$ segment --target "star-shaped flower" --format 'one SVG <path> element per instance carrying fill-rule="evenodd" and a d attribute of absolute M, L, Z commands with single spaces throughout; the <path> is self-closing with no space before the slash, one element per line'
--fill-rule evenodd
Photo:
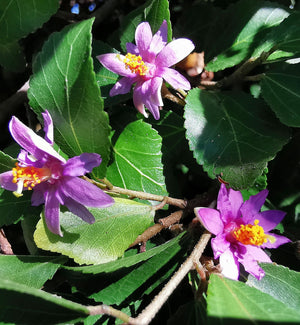
<path fill-rule="evenodd" d="M 245 270 L 260 280 L 265 274 L 262 268 L 258 264 L 258 262 L 271 262 L 271 258 L 262 250 L 265 248 L 275 248 L 290 241 L 288 238 L 269 232 L 285 217 L 285 212 L 277 210 L 260 211 L 268 194 L 268 190 L 264 190 L 253 196 L 243 203 L 241 192 L 226 188 L 225 184 L 222 184 L 218 195 L 217 209 L 205 208 L 195 208 L 195 213 L 205 228 L 217 237 L 211 239 L 211 244 L 214 254 L 215 259 L 219 258 L 223 276 L 237 280 L 239 276 L 239 263 L 243 264 Z"/>
<path fill-rule="evenodd" d="M 183 59 L 194 50 L 194 45 L 191 40 L 184 38 L 177 39 L 167 44 L 167 36 L 168 30 L 167 23 L 165 20 L 158 31 L 153 36 L 149 22 L 140 23 L 137 27 L 135 34 L 136 45 L 132 43 L 127 43 L 126 47 L 128 52 L 125 56 L 120 54 L 112 53 L 100 55 L 97 57 L 103 66 L 109 70 L 123 76 L 114 86 L 110 92 L 110 96 L 128 93 L 134 83 L 133 98 L 134 104 L 138 111 L 146 116 L 145 105 L 155 119 L 159 119 L 160 115 L 159 111 L 163 105 L 161 94 L 161 87 L 164 80 L 170 84 L 174 89 L 180 89 L 189 90 L 191 87 L 189 81 L 178 72 L 170 67 Z"/>
<path fill-rule="evenodd" d="M 65 205 L 70 211 L 89 223 L 93 223 L 96 219 L 85 206 L 103 208 L 111 206 L 114 202 L 112 198 L 97 187 L 89 182 L 78 177 L 90 172 L 101 163 L 101 156 L 95 153 L 83 153 L 79 156 L 73 157 L 66 161 L 63 157 L 56 152 L 53 147 L 53 125 L 51 115 L 47 111 L 43 114 L 44 122 L 45 139 L 39 136 L 15 117 L 12 118 L 9 124 L 10 133 L 18 144 L 23 148 L 18 156 L 18 162 L 12 170 L 0 174 L 0 186 L 7 190 L 13 191 L 16 196 L 21 196 L 23 190 L 34 190 L 31 199 L 32 205 L 37 206 L 45 202 L 45 219 L 49 230 L 56 234 L 62 235 L 59 219 L 59 212 L 60 204 Z"/>

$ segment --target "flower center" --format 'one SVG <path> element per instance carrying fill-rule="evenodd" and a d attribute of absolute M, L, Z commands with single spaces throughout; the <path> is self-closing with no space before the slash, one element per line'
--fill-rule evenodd
<path fill-rule="evenodd" d="M 259 221 L 257 218 L 254 222 L 254 225 L 249 224 L 245 225 L 241 225 L 233 230 L 232 233 L 233 237 L 238 241 L 245 245 L 251 245 L 260 246 L 267 242 L 269 238 L 271 243 L 274 243 L 276 239 L 272 236 L 264 234 L 264 229 L 260 226 L 258 225 Z"/>
<path fill-rule="evenodd" d="M 24 187 L 30 190 L 37 184 L 41 183 L 41 182 L 51 178 L 51 171 L 47 168 L 45 167 L 41 168 L 37 168 L 33 166 L 20 167 L 18 163 L 16 163 L 16 167 L 12 169 L 13 178 L 12 182 L 17 184 L 17 190 L 13 193 L 18 197 L 22 196 L 22 192 Z"/>
<path fill-rule="evenodd" d="M 149 69 L 146 65 L 142 60 L 142 58 L 139 54 L 139 56 L 129 53 L 128 52 L 123 60 L 123 61 L 125 64 L 126 69 L 130 69 L 131 72 L 138 74 L 142 76 L 146 75 Z"/>

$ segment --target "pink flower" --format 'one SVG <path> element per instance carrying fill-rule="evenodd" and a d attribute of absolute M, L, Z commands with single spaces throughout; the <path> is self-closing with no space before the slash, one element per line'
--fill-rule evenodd
<path fill-rule="evenodd" d="M 112 198 L 94 185 L 78 177 L 90 172 L 101 163 L 101 156 L 95 153 L 83 153 L 79 156 L 73 157 L 67 161 L 54 150 L 53 146 L 53 125 L 51 115 L 47 111 L 43 114 L 44 122 L 45 139 L 39 136 L 21 122 L 13 116 L 8 126 L 13 137 L 18 144 L 26 150 L 20 150 L 17 166 L 10 171 L 0 174 L 0 186 L 7 190 L 13 191 L 16 196 L 21 196 L 23 190 L 33 190 L 33 194 L 31 198 L 32 205 L 36 206 L 45 203 L 45 217 L 46 223 L 50 231 L 61 236 L 59 217 L 59 210 L 60 204 L 65 205 L 70 211 L 89 223 L 93 223 L 96 219 L 85 206 L 103 208 L 111 206 L 114 202 Z"/>
<path fill-rule="evenodd" d="M 131 42 L 126 44 L 128 54 L 124 55 L 112 53 L 100 55 L 97 57 L 103 66 L 109 70 L 123 76 L 110 91 L 110 96 L 128 93 L 134 83 L 133 98 L 134 104 L 138 111 L 146 116 L 145 105 L 155 118 L 159 119 L 160 115 L 159 110 L 163 104 L 161 94 L 161 90 L 163 79 L 176 89 L 190 90 L 191 86 L 187 79 L 178 72 L 170 67 L 183 59 L 194 49 L 194 45 L 191 40 L 184 38 L 177 39 L 167 44 L 167 23 L 165 20 L 155 35 L 152 35 L 151 27 L 148 22 L 140 23 L 137 27 L 135 35 L 136 46 Z"/>
<path fill-rule="evenodd" d="M 214 254 L 215 259 L 219 258 L 220 263 L 222 270 L 222 274 L 226 277 L 237 280 L 239 276 L 239 263 L 243 264 L 245 270 L 260 280 L 265 274 L 262 268 L 259 267 L 258 262 L 271 262 L 271 258 L 261 249 L 266 248 L 274 248 L 291 241 L 287 238 L 270 232 L 285 216 L 285 212 L 277 210 L 260 211 L 268 194 L 268 190 L 264 190 L 253 196 L 244 202 L 241 193 L 228 188 L 222 183 L 218 196 L 217 209 L 205 208 L 196 208 L 195 213 L 205 228 L 217 237 L 211 239 L 211 244 Z"/>

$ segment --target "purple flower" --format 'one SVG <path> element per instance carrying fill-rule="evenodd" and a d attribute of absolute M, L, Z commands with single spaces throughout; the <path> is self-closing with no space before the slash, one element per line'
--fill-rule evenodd
<path fill-rule="evenodd" d="M 45 220 L 50 231 L 61 236 L 62 236 L 59 219 L 59 210 L 60 204 L 65 205 L 70 211 L 89 223 L 93 223 L 96 219 L 85 206 L 103 208 L 111 206 L 114 202 L 112 198 L 94 185 L 78 177 L 90 172 L 101 163 L 100 155 L 93 153 L 83 153 L 66 161 L 63 157 L 56 152 L 53 147 L 53 125 L 51 115 L 47 111 L 43 114 L 44 122 L 45 139 L 39 136 L 13 116 L 9 124 L 9 128 L 12 135 L 16 142 L 23 148 L 18 155 L 18 162 L 12 170 L 0 174 L 0 185 L 7 190 L 14 191 L 15 196 L 21 196 L 23 190 L 34 190 L 31 199 L 32 205 L 37 206 L 45 202 Z"/>
<path fill-rule="evenodd" d="M 220 263 L 222 270 L 222 274 L 226 277 L 237 280 L 239 276 L 239 263 L 243 264 L 246 271 L 260 280 L 265 274 L 263 270 L 259 266 L 257 262 L 271 262 L 270 258 L 261 248 L 274 248 L 291 241 L 287 238 L 270 232 L 285 216 L 285 212 L 277 210 L 260 211 L 268 194 L 268 190 L 264 190 L 253 196 L 244 202 L 240 192 L 229 189 L 222 183 L 218 196 L 217 209 L 205 208 L 200 207 L 195 209 L 195 213 L 205 228 L 217 237 L 211 239 L 211 244 L 214 254 L 215 259 L 219 258 Z"/>
<path fill-rule="evenodd" d="M 123 76 L 110 91 L 110 96 L 128 93 L 134 83 L 133 98 L 134 104 L 138 111 L 146 116 L 145 105 L 155 118 L 159 119 L 160 115 L 159 111 L 163 103 L 161 95 L 161 90 L 163 79 L 176 89 L 190 90 L 191 86 L 187 79 L 178 72 L 170 67 L 183 59 L 194 49 L 194 45 L 191 40 L 184 38 L 177 39 L 167 44 L 167 35 L 168 31 L 167 22 L 163 21 L 162 25 L 155 35 L 152 35 L 151 27 L 148 22 L 140 23 L 137 27 L 135 34 L 136 45 L 132 43 L 126 44 L 128 54 L 124 55 L 112 53 L 100 55 L 97 57 L 104 67 L 113 72 Z"/>

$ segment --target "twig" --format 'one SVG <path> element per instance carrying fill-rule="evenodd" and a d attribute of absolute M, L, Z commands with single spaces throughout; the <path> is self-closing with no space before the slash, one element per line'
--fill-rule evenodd
<path fill-rule="evenodd" d="M 106 179 L 100 180 L 103 182 L 101 183 L 96 181 L 88 178 L 89 177 L 83 176 L 84 179 L 103 189 L 108 193 L 115 194 L 121 194 L 126 195 L 133 198 L 136 198 L 144 200 L 149 200 L 161 202 L 165 201 L 165 204 L 176 206 L 182 209 L 186 207 L 186 201 L 181 199 L 172 198 L 167 196 L 157 195 L 154 194 L 131 190 L 122 188 L 115 186 L 114 186 Z"/>
<path fill-rule="evenodd" d="M 1 253 L 5 254 L 6 255 L 14 255 L 10 244 L 6 237 L 3 229 L 0 229 L 0 249 Z"/>
<path fill-rule="evenodd" d="M 163 229 L 167 228 L 176 223 L 181 219 L 183 212 L 182 210 L 173 213 L 168 216 L 169 217 L 159 219 L 159 224 L 156 224 L 152 226 L 147 229 L 140 235 L 136 238 L 136 240 L 129 246 L 132 247 L 141 243 L 145 243 L 151 238 L 157 234 Z"/>
<path fill-rule="evenodd" d="M 201 237 L 199 241 L 194 248 L 191 254 L 160 292 L 154 299 L 142 312 L 137 318 L 134 318 L 129 321 L 129 324 L 134 325 L 148 325 L 155 316 L 162 306 L 173 292 L 186 275 L 194 266 L 194 262 L 199 260 L 211 236 L 209 232 L 205 231 Z"/>
<path fill-rule="evenodd" d="M 106 305 L 99 305 L 97 306 L 89 306 L 87 307 L 89 311 L 90 315 L 103 315 L 103 314 L 115 317 L 116 318 L 120 319 L 124 322 L 126 323 L 130 323 L 132 319 L 131 317 L 119 310 L 113 308 L 113 307 Z"/>

